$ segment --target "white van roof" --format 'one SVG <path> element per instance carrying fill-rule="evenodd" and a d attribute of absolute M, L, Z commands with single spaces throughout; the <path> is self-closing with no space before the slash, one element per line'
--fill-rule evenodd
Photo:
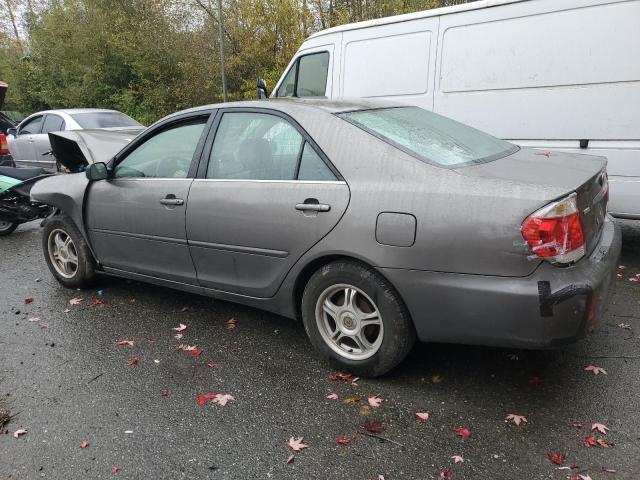
<path fill-rule="evenodd" d="M 519 3 L 532 0 L 481 0 L 464 4 L 421 11 L 413 13 L 399 15 L 359 22 L 346 24 L 339 26 L 323 30 L 311 35 L 308 39 L 315 38 L 320 36 L 334 33 L 383 25 L 407 21 L 424 18 L 444 15 L 473 10 L 499 6 L 508 4 Z"/>

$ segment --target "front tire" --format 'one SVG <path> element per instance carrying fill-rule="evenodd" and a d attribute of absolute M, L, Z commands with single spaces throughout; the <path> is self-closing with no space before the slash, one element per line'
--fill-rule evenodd
<path fill-rule="evenodd" d="M 415 330 L 407 310 L 397 292 L 385 279 L 372 269 L 356 262 L 344 260 L 331 263 L 321 268 L 308 281 L 302 297 L 302 317 L 306 331 L 314 347 L 340 367 L 362 377 L 374 377 L 382 375 L 397 366 L 409 353 L 415 342 Z"/>
<path fill-rule="evenodd" d="M 0 236 L 6 236 L 10 234 L 14 231 L 15 231 L 19 224 L 17 223 L 10 222 L 6 221 L 0 221 Z"/>
<path fill-rule="evenodd" d="M 45 225 L 43 235 L 43 249 L 46 261 L 50 271 L 59 283 L 68 288 L 84 288 L 90 285 L 95 276 L 95 262 L 86 241 L 70 218 L 63 214 L 51 218 Z"/>

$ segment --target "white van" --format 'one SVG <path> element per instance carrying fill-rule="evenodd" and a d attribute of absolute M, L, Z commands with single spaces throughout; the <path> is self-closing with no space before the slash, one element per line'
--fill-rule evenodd
<path fill-rule="evenodd" d="M 314 34 L 302 43 L 270 97 L 317 96 L 333 99 L 360 97 L 393 99 L 429 109 L 520 145 L 550 150 L 563 150 L 607 156 L 610 185 L 610 212 L 619 217 L 640 219 L 640 0 L 485 0 L 467 4 L 340 26 Z"/>

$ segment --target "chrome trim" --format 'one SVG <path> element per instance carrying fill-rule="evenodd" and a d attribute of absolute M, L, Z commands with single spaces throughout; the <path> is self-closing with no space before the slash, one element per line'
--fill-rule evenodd
<path fill-rule="evenodd" d="M 232 182 L 255 183 L 284 183 L 307 184 L 332 184 L 347 185 L 347 182 L 338 180 L 325 181 L 319 180 L 269 180 L 247 179 L 194 179 L 194 182 Z"/>

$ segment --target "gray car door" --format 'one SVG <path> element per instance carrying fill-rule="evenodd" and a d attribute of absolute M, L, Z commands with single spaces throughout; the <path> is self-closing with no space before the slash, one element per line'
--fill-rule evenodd
<path fill-rule="evenodd" d="M 47 113 L 44 120 L 41 133 L 33 136 L 34 143 L 33 143 L 35 158 L 36 162 L 40 162 L 40 166 L 49 170 L 56 170 L 56 164 L 55 159 L 51 153 L 51 147 L 48 133 L 64 130 L 65 126 L 65 121 L 61 116 L 51 113 Z"/>
<path fill-rule="evenodd" d="M 44 115 L 38 115 L 23 122 L 19 127 L 16 138 L 12 139 L 10 146 L 10 151 L 17 166 L 30 167 L 40 166 L 34 161 L 36 157 L 34 145 L 35 138 L 41 131 Z"/>
<path fill-rule="evenodd" d="M 88 188 L 86 206 L 86 225 L 91 244 L 100 262 L 107 267 L 177 282 L 196 284 L 195 270 L 188 249 L 185 231 L 185 215 L 188 192 L 195 173 L 194 159 L 201 148 L 200 141 L 209 115 L 195 117 L 172 123 L 167 126 L 154 129 L 133 145 L 120 157 L 116 157 L 109 179 L 92 183 Z"/>
<path fill-rule="evenodd" d="M 215 135 L 212 146 L 205 149 L 203 159 L 208 156 L 191 188 L 187 213 L 187 236 L 200 284 L 207 289 L 225 291 L 263 298 L 273 296 L 289 270 L 302 255 L 337 225 L 349 202 L 349 188 L 313 141 L 291 119 L 274 111 L 229 109 L 220 113 L 214 127 Z"/>

